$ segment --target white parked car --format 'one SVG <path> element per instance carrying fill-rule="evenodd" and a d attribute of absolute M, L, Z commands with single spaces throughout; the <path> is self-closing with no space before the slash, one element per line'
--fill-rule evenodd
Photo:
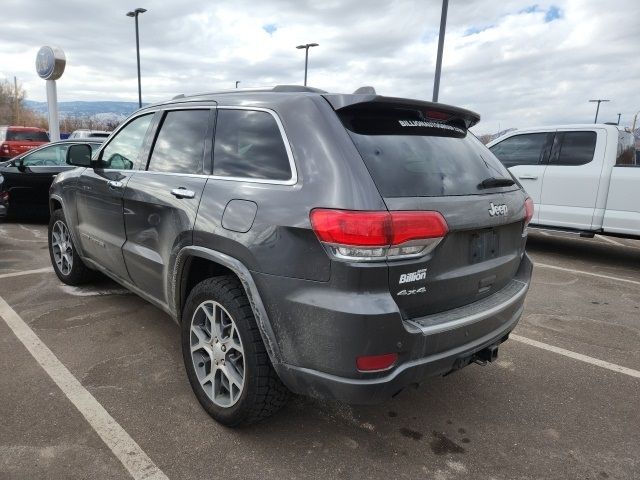
<path fill-rule="evenodd" d="M 568 125 L 530 128 L 511 131 L 487 144 L 491 150 L 522 184 L 535 203 L 535 212 L 530 226 L 576 231 L 589 236 L 597 233 L 640 238 L 640 166 L 636 162 L 633 134 L 628 129 L 606 124 Z"/>
<path fill-rule="evenodd" d="M 94 138 L 107 138 L 111 132 L 105 131 L 84 129 L 80 129 L 72 132 L 68 138 L 71 139 Z"/>

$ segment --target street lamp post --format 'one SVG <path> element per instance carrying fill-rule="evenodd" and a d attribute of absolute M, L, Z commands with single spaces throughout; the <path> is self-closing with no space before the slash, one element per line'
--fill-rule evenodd
<path fill-rule="evenodd" d="M 238 84 L 242 82 L 240 81 L 235 81 L 235 86 L 236 90 L 238 88 Z"/>
<path fill-rule="evenodd" d="M 139 14 L 146 12 L 147 10 L 143 8 L 137 8 L 133 11 L 129 11 L 126 16 L 135 18 L 136 45 L 137 63 L 138 88 L 139 106 L 140 107 L 142 106 L 141 95 L 141 83 L 140 62 L 139 39 L 139 35 L 138 18 Z"/>
<path fill-rule="evenodd" d="M 310 47 L 315 47 L 320 45 L 316 43 L 307 43 L 309 44 L 299 45 L 295 48 L 300 49 L 305 49 L 305 65 L 304 82 L 304 86 L 308 85 L 307 84 L 307 80 L 308 60 L 308 52 Z"/>
<path fill-rule="evenodd" d="M 600 103 L 604 102 L 608 102 L 611 100 L 603 99 L 592 99 L 588 101 L 591 103 L 596 103 L 597 101 L 597 106 L 596 113 L 595 117 L 594 124 L 598 122 L 597 121 L 599 111 Z"/>
<path fill-rule="evenodd" d="M 622 113 L 618 113 L 617 115 L 618 115 L 617 125 L 620 125 L 620 121 Z"/>
<path fill-rule="evenodd" d="M 439 36 L 434 82 L 432 102 L 438 102 L 440 81 L 443 50 L 446 25 L 446 21 L 448 9 L 448 0 L 443 0 Z"/>

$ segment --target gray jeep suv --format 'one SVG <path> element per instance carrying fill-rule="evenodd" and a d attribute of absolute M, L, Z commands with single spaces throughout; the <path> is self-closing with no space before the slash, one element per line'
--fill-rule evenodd
<path fill-rule="evenodd" d="M 527 225 L 533 213 L 531 201 L 505 167 L 467 129 L 480 120 L 474 112 L 441 104 L 376 95 L 371 88 L 354 94 L 331 94 L 314 88 L 283 86 L 273 88 L 184 96 L 138 110 L 114 132 L 92 158 L 89 146 L 71 146 L 66 160 L 79 168 L 59 174 L 51 187 L 49 241 L 51 261 L 60 280 L 73 285 L 88 281 L 95 271 L 102 272 L 171 315 L 180 324 L 182 348 L 187 375 L 200 404 L 219 422 L 232 426 L 265 418 L 284 404 L 289 391 L 355 403 L 379 402 L 430 376 L 446 374 L 470 364 L 492 361 L 520 317 L 533 266 L 525 252 Z"/>

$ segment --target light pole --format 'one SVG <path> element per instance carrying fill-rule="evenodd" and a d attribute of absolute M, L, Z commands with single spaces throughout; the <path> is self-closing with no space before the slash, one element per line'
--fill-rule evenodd
<path fill-rule="evenodd" d="M 617 125 L 620 125 L 621 113 L 616 114 L 618 115 Z"/>
<path fill-rule="evenodd" d="M 238 84 L 242 82 L 241 81 L 237 81 L 235 82 L 235 86 L 236 90 L 238 88 Z"/>
<path fill-rule="evenodd" d="M 439 37 L 434 82 L 432 102 L 437 102 L 438 100 L 440 81 L 444 41 L 446 26 L 446 22 L 448 7 L 448 0 L 443 0 L 440 25 Z"/>
<path fill-rule="evenodd" d="M 139 39 L 139 35 L 138 18 L 139 14 L 146 12 L 147 10 L 143 8 L 137 8 L 133 11 L 129 11 L 126 15 L 129 17 L 134 17 L 135 19 L 136 44 L 137 62 L 138 89 L 139 105 L 140 108 L 142 106 L 141 95 L 141 85 L 140 62 Z"/>
<path fill-rule="evenodd" d="M 599 111 L 600 103 L 604 102 L 608 102 L 611 100 L 603 99 L 592 99 L 588 101 L 591 103 L 596 103 L 597 101 L 597 106 L 596 113 L 595 117 L 594 124 L 598 122 L 597 121 Z"/>
<path fill-rule="evenodd" d="M 307 43 L 309 44 L 299 45 L 295 48 L 300 49 L 305 49 L 305 67 L 304 82 L 304 86 L 308 85 L 307 84 L 307 80 L 308 60 L 308 52 L 310 47 L 315 47 L 320 45 L 316 43 Z"/>

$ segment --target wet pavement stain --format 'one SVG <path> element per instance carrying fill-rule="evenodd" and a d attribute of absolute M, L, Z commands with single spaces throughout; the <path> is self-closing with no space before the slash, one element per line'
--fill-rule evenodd
<path fill-rule="evenodd" d="M 446 435 L 440 432 L 436 431 L 432 432 L 434 439 L 430 442 L 430 446 L 433 453 L 437 455 L 443 455 L 455 453 L 463 454 L 467 451 L 462 447 L 448 438 Z"/>
<path fill-rule="evenodd" d="M 398 413 L 394 411 L 389 411 L 388 414 L 389 417 L 394 418 L 398 416 Z"/>
<path fill-rule="evenodd" d="M 399 429 L 399 430 L 402 435 L 408 438 L 410 438 L 416 441 L 418 441 L 422 439 L 423 438 L 423 434 L 417 431 L 404 427 L 403 427 Z"/>

